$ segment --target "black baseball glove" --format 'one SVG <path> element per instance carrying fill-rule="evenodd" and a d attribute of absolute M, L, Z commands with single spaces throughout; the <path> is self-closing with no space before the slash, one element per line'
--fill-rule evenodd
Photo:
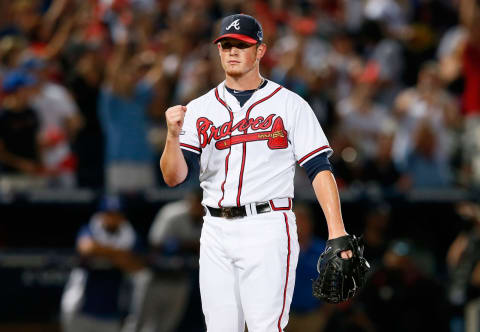
<path fill-rule="evenodd" d="M 353 235 L 347 235 L 327 241 L 325 250 L 321 255 L 317 264 L 317 268 L 319 275 L 313 282 L 313 295 L 318 298 L 329 303 L 338 303 L 343 302 L 356 295 L 365 284 L 366 274 L 370 267 L 363 255 L 363 251 L 364 247 L 361 239 L 358 238 Z M 352 257 L 349 259 L 343 259 L 340 255 L 341 251 L 352 250 Z"/>

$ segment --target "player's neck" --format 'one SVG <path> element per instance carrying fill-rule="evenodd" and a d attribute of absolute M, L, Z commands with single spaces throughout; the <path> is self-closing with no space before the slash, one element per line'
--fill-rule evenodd
<path fill-rule="evenodd" d="M 231 76 L 227 74 L 225 84 L 228 88 L 241 91 L 257 89 L 263 80 L 258 71 L 257 72 L 253 72 L 246 75 L 238 76 Z"/>

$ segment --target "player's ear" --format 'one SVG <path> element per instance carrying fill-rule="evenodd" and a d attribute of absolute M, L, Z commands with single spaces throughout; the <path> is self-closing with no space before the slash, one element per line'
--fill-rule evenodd
<path fill-rule="evenodd" d="M 261 60 L 265 54 L 267 49 L 267 45 L 263 43 L 257 47 L 257 52 L 256 56 L 257 60 Z"/>

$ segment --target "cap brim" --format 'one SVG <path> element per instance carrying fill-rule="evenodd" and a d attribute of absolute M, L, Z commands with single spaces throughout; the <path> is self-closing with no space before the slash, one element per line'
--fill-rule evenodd
<path fill-rule="evenodd" d="M 239 40 L 252 44 L 257 44 L 258 42 L 258 41 L 246 35 L 240 34 L 224 34 L 214 40 L 213 43 L 216 43 L 222 39 L 226 38 L 230 38 Z"/>

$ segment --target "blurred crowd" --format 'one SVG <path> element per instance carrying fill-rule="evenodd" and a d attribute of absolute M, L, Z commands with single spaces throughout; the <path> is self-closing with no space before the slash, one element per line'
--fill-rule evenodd
<path fill-rule="evenodd" d="M 477 187 L 480 183 L 480 32 L 478 3 L 474 0 L 248 0 L 18 0 L 0 1 L 0 191 L 37 187 L 71 188 L 80 187 L 107 189 L 112 192 L 137 191 L 164 185 L 157 166 L 165 135 L 164 111 L 171 105 L 184 104 L 209 90 L 225 78 L 212 42 L 220 17 L 237 12 L 252 14 L 263 24 L 268 52 L 262 63 L 261 74 L 299 94 L 309 102 L 322 125 L 335 152 L 331 159 L 339 186 L 345 188 L 360 184 L 375 185 L 387 190 L 404 191 L 415 188 Z"/>

